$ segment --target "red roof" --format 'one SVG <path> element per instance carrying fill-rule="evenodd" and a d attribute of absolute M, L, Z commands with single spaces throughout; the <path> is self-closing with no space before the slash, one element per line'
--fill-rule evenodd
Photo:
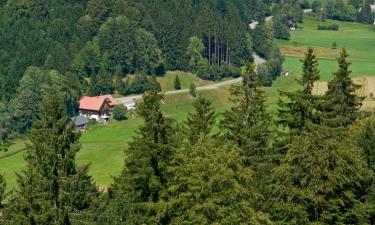
<path fill-rule="evenodd" d="M 103 104 L 105 100 L 109 101 L 109 104 L 111 107 L 115 105 L 115 101 L 113 97 L 110 95 L 102 95 L 104 96 L 99 96 L 91 97 L 85 96 L 81 98 L 80 103 L 79 109 L 99 111 Z"/>

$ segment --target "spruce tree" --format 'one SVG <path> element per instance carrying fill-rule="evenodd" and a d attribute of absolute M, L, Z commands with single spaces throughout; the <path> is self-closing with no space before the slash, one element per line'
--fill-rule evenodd
<path fill-rule="evenodd" d="M 350 77 L 351 72 L 349 69 L 350 64 L 347 60 L 348 55 L 345 49 L 343 49 L 340 54 L 340 56 L 338 59 L 339 68 L 334 74 L 334 78 L 328 84 L 328 90 L 326 94 L 323 99 L 318 102 L 318 115 L 319 123 L 329 126 L 334 127 L 346 126 L 352 123 L 356 120 L 359 114 L 359 110 L 362 104 L 363 98 L 357 96 L 355 92 L 359 87 L 358 85 L 355 85 Z"/>
<path fill-rule="evenodd" d="M 358 139 L 358 145 L 362 150 L 366 160 L 369 167 L 370 168 L 375 171 L 375 132 L 372 124 L 369 121 L 363 126 L 362 131 Z"/>
<path fill-rule="evenodd" d="M 181 85 L 180 80 L 178 74 L 175 78 L 174 83 L 174 89 L 176 90 L 180 90 L 181 89 Z"/>
<path fill-rule="evenodd" d="M 202 97 L 198 97 L 193 104 L 195 111 L 194 113 L 189 113 L 187 120 L 185 123 L 186 127 L 186 133 L 187 133 L 186 137 L 190 142 L 192 144 L 196 143 L 199 139 L 203 139 L 207 137 L 210 133 L 214 124 L 215 124 L 216 116 L 212 103 L 208 100 Z"/>
<path fill-rule="evenodd" d="M 244 160 L 240 150 L 229 142 L 222 142 L 210 137 L 206 137 L 205 139 L 201 139 L 193 145 L 188 145 L 180 148 L 177 152 L 171 172 L 174 175 L 169 190 L 171 196 L 169 202 L 169 214 L 171 219 L 169 224 L 176 225 L 184 224 L 189 225 L 193 225 L 198 224 L 202 225 L 219 224 L 225 225 L 240 224 L 271 224 L 268 215 L 256 209 L 255 202 L 260 201 L 262 197 L 255 191 L 253 174 L 251 170 L 242 163 Z"/>
<path fill-rule="evenodd" d="M 296 224 L 369 224 L 369 212 L 370 206 L 366 201 L 366 197 L 369 191 L 373 175 L 372 171 L 368 169 L 359 149 L 353 144 L 343 128 L 340 129 L 314 125 L 314 129 L 310 129 L 297 136 L 293 137 L 284 160 L 283 158 L 281 165 L 274 169 L 274 182 L 271 188 L 274 190 L 276 203 L 270 208 L 273 215 L 273 220 L 280 224 L 286 224 L 291 225 Z"/>
<path fill-rule="evenodd" d="M 243 82 L 241 86 L 235 86 L 231 88 L 231 93 L 234 98 L 233 100 L 234 106 L 229 110 L 224 113 L 224 118 L 221 122 L 221 126 L 224 138 L 232 141 L 245 151 L 245 154 L 249 156 L 254 155 L 260 155 L 265 154 L 267 149 L 269 146 L 269 135 L 270 117 L 266 110 L 264 103 L 265 99 L 263 92 L 260 85 L 259 79 L 255 71 L 255 66 L 252 64 L 247 64 L 244 72 L 242 76 L 243 78 Z"/>
<path fill-rule="evenodd" d="M 63 100 L 50 90 L 42 105 L 42 117 L 34 126 L 30 134 L 30 139 L 31 145 L 28 147 L 26 156 L 27 166 L 18 176 L 18 188 L 4 212 L 4 218 L 7 224 L 61 224 L 69 220 L 71 224 L 75 218 L 79 218 L 81 214 L 85 214 L 91 206 L 98 194 L 96 187 L 92 184 L 91 177 L 87 175 L 87 169 L 81 170 L 75 163 L 75 156 L 79 149 L 79 144 L 78 142 L 79 134 L 73 132 L 74 127 L 69 125 L 66 110 L 63 104 Z M 74 218 L 69 218 L 70 214 L 74 214 Z"/>
<path fill-rule="evenodd" d="M 145 94 L 141 103 L 137 107 L 137 112 L 144 120 L 144 124 L 140 127 L 138 135 L 129 144 L 125 152 L 126 156 L 125 164 L 122 172 L 119 176 L 115 178 L 114 183 L 108 190 L 108 199 L 103 207 L 99 220 L 101 224 L 155 224 L 164 223 L 163 221 L 167 220 L 167 215 L 165 215 L 167 197 L 167 185 L 171 174 L 168 173 L 168 168 L 173 157 L 176 140 L 175 132 L 173 126 L 172 121 L 163 115 L 160 106 L 160 102 L 163 96 L 154 91 Z"/>
<path fill-rule="evenodd" d="M 317 97 L 312 95 L 312 91 L 314 84 L 321 77 L 319 76 L 318 63 L 316 57 L 312 48 L 308 48 L 304 60 L 301 60 L 302 64 L 302 77 L 298 81 L 302 89 L 294 92 L 280 92 L 281 96 L 278 106 L 279 106 L 278 112 L 279 122 L 287 131 L 290 135 L 287 134 L 287 136 L 291 136 L 299 133 L 303 131 L 306 127 L 306 123 L 313 120 L 313 115 L 315 104 Z"/>

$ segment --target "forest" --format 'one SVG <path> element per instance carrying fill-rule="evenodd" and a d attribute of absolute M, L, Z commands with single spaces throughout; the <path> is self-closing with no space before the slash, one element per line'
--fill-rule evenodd
<path fill-rule="evenodd" d="M 14 137 L 28 137 L 29 142 L 25 154 L 26 167 L 17 175 L 17 185 L 10 192 L 6 191 L 6 180 L 0 174 L 0 225 L 75 225 L 90 224 L 107 225 L 138 224 L 183 225 L 202 224 L 265 224 L 288 225 L 375 224 L 375 119 L 372 114 L 360 110 L 363 99 L 354 94 L 359 87 L 351 81 L 350 54 L 343 48 L 337 57 L 337 69 L 325 95 L 312 95 L 313 82 L 320 80 L 319 62 L 313 48 L 308 48 L 302 61 L 302 72 L 298 91 L 281 91 L 276 112 L 269 112 L 266 107 L 264 88 L 282 73 L 283 57 L 274 39 L 289 39 L 290 28 L 303 21 L 303 9 L 311 8 L 318 19 L 328 18 L 368 23 L 374 14 L 368 14 L 369 1 L 327 1 L 323 6 L 301 0 L 270 1 L 266 0 L 8 0 L 0 0 L 0 151 L 8 151 Z M 76 156 L 81 149 L 80 136 L 67 122 L 71 116 L 76 115 L 78 100 L 84 95 L 116 94 L 120 95 L 144 93 L 143 100 L 136 106 L 135 114 L 143 119 L 136 135 L 124 149 L 125 160 L 121 173 L 106 190 L 99 188 L 89 174 L 90 165 L 77 165 Z M 189 90 L 194 100 L 194 109 L 184 121 L 177 121 L 164 114 L 161 108 L 163 97 L 157 78 L 172 70 L 188 71 L 204 80 L 220 80 L 227 77 L 242 77 L 242 83 L 230 88 L 232 107 L 219 114 L 210 101 L 201 96 L 194 85 Z M 267 61 L 257 68 L 254 62 L 253 53 Z M 257 20 L 260 24 L 252 30 L 248 24 Z M 175 79 L 175 89 L 181 89 L 180 81 Z M 268 16 L 273 16 L 273 23 L 265 22 Z"/>

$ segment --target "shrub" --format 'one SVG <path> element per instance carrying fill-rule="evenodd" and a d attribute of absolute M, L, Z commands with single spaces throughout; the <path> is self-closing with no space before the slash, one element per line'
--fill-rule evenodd
<path fill-rule="evenodd" d="M 127 115 L 127 108 L 123 105 L 116 105 L 114 108 L 113 114 L 113 118 L 118 121 L 126 120 L 128 118 Z"/>
<path fill-rule="evenodd" d="M 196 87 L 194 83 L 191 83 L 190 86 L 189 92 L 191 96 L 195 98 L 197 93 L 196 92 Z"/>
<path fill-rule="evenodd" d="M 334 24 L 327 26 L 319 25 L 317 26 L 317 30 L 331 30 L 338 31 L 339 29 L 339 25 L 335 24 Z"/>

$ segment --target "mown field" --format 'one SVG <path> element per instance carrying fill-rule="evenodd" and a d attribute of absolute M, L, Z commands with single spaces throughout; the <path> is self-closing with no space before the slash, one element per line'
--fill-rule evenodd
<path fill-rule="evenodd" d="M 375 26 L 355 23 L 344 22 L 329 20 L 322 22 L 315 20 L 312 16 L 306 15 L 304 21 L 304 23 L 298 24 L 303 27 L 303 31 L 291 31 L 291 40 L 287 41 L 283 41 L 279 40 L 278 43 L 285 57 L 284 69 L 289 71 L 293 75 L 299 75 L 301 72 L 301 67 L 299 61 L 303 56 L 305 49 L 310 46 L 316 49 L 316 52 L 319 60 L 321 75 L 321 80 L 330 80 L 332 77 L 332 73 L 336 70 L 337 66 L 336 58 L 340 49 L 344 47 L 348 50 L 350 56 L 349 59 L 352 63 L 351 68 L 353 72 L 352 77 L 365 76 L 375 76 Z M 316 29 L 319 24 L 326 25 L 336 24 L 340 27 L 339 31 L 330 31 L 318 30 Z M 332 45 L 335 41 L 337 45 L 337 49 L 332 49 Z"/>
<path fill-rule="evenodd" d="M 278 98 L 278 90 L 294 90 L 298 88 L 296 80 L 301 73 L 301 65 L 299 61 L 303 56 L 305 49 L 309 46 L 316 48 L 321 70 L 321 80 L 328 80 L 332 78 L 332 74 L 337 68 L 336 58 L 339 51 L 331 49 L 332 43 L 336 41 L 338 48 L 346 47 L 350 53 L 351 67 L 353 71 L 353 77 L 364 76 L 375 76 L 375 26 L 341 22 L 328 20 L 325 24 L 329 25 L 335 23 L 340 26 L 340 31 L 317 31 L 316 26 L 321 23 L 307 16 L 304 23 L 299 24 L 304 27 L 304 31 L 293 31 L 291 41 L 278 41 L 285 56 L 284 70 L 290 71 L 289 77 L 279 77 L 273 84 L 272 88 L 266 88 L 267 103 L 270 111 L 275 111 Z M 77 163 L 81 165 L 91 163 L 90 173 L 100 187 L 105 188 L 112 182 L 112 177 L 120 174 L 125 157 L 124 150 L 129 142 L 136 133 L 138 127 L 142 122 L 140 118 L 130 117 L 128 121 L 120 122 L 112 121 L 108 124 L 93 126 L 81 136 L 82 149 L 77 156 Z M 8 153 L 0 153 L 0 170 L 5 176 L 9 187 L 13 187 L 16 181 L 15 172 L 20 171 L 24 164 L 23 156 L 24 140 L 17 140 Z M 188 113 L 193 110 L 192 104 L 193 99 L 189 94 L 167 95 L 162 106 L 166 115 L 179 121 L 185 120 Z M 178 72 L 168 72 L 164 78 L 158 78 L 163 91 L 174 90 L 173 84 L 175 76 L 178 75 L 183 89 L 188 87 L 193 82 L 198 86 L 208 85 L 213 82 L 203 81 L 191 74 Z M 230 106 L 228 87 L 223 87 L 219 89 L 199 92 L 204 96 L 211 100 L 218 113 L 222 112 Z"/>
<path fill-rule="evenodd" d="M 117 176 L 121 171 L 125 158 L 124 151 L 127 145 L 135 134 L 139 126 L 143 121 L 139 118 L 132 116 L 127 121 L 119 122 L 112 120 L 107 124 L 102 124 L 93 126 L 87 131 L 83 133 L 80 139 L 81 145 L 81 150 L 77 156 L 77 165 L 90 164 L 90 173 L 101 188 L 105 188 L 112 182 L 113 176 Z M 20 172 L 24 165 L 23 155 L 24 157 L 25 140 L 16 140 L 14 144 L 7 153 L 0 153 L 0 170 L 5 176 L 9 188 L 14 186 L 16 182 L 15 172 Z M 179 121 L 185 120 L 188 113 L 193 110 L 192 103 L 194 100 L 188 93 L 175 95 L 165 96 L 162 106 L 165 115 Z M 218 113 L 223 112 L 230 104 L 229 97 L 229 93 L 226 88 L 216 90 L 202 91 L 198 93 L 211 100 Z"/>

